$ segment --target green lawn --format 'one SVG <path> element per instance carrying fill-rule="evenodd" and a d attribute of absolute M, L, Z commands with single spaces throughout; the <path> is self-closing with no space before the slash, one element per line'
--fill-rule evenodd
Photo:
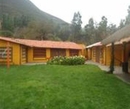
<path fill-rule="evenodd" d="M 12 66 L 8 71 L 6 67 L 1 66 L 0 69 L 0 109 L 130 109 L 130 85 L 124 83 L 118 79 L 113 75 L 109 74 L 107 74 L 99 69 L 98 67 L 91 65 L 69 66 L 64 66 L 44 65 L 37 65 L 33 66 Z"/>

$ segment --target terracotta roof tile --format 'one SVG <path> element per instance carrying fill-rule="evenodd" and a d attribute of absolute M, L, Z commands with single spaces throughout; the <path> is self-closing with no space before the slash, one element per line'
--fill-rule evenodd
<path fill-rule="evenodd" d="M 92 44 L 86 47 L 87 48 L 89 48 L 97 46 L 102 46 L 101 42 L 97 42 L 97 43 Z"/>
<path fill-rule="evenodd" d="M 73 42 L 69 42 L 55 41 L 49 41 L 41 40 L 43 41 L 35 40 L 21 39 L 10 38 L 4 37 L 0 37 L 1 40 L 9 41 L 12 42 L 24 45 L 32 47 L 37 47 L 41 48 L 39 47 L 44 48 L 52 48 L 67 49 L 83 49 L 80 45 Z"/>

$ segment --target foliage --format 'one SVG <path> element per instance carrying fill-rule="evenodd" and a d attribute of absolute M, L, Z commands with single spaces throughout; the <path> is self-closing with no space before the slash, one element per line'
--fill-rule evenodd
<path fill-rule="evenodd" d="M 14 17 L 8 14 L 3 14 L 1 25 L 1 29 L 0 32 L 1 30 L 0 34 L 4 36 L 14 36 L 16 28 L 20 28 L 27 27 L 29 22 L 30 22 L 30 21 L 29 17 L 24 15 L 20 16 L 18 16 Z"/>
<path fill-rule="evenodd" d="M 123 28 L 125 25 L 126 20 L 125 22 L 125 20 L 121 19 L 119 26 L 119 29 Z"/>
<path fill-rule="evenodd" d="M 85 40 L 86 38 L 87 44 L 95 43 L 93 42 L 97 41 L 96 37 L 97 38 L 96 30 L 97 31 L 96 27 L 94 26 L 96 25 L 93 19 L 94 18 L 90 18 L 88 22 L 88 24 L 86 24 L 84 28 L 85 28 L 85 33 L 86 31 L 85 36 L 86 34 Z"/>
<path fill-rule="evenodd" d="M 13 17 L 12 17 L 7 14 L 3 14 L 1 25 L 2 30 L 4 30 L 12 32 L 14 31 L 14 22 Z"/>
<path fill-rule="evenodd" d="M 42 11 L 37 8 L 31 1 L 27 0 L 0 0 L 0 30 L 2 35 L 7 35 L 9 34 L 4 32 L 9 31 L 14 34 L 10 34 L 11 36 L 19 38 L 24 38 L 44 40 L 61 40 L 62 34 L 61 29 L 64 25 L 68 25 L 68 23 L 54 16 L 50 15 L 49 14 Z M 70 36 L 66 36 L 67 38 L 64 40 L 68 40 L 68 38 Z M 29 26 L 31 25 L 32 27 Z M 66 32 L 68 32 L 67 30 Z M 65 34 L 64 32 L 63 34 Z"/>
<path fill-rule="evenodd" d="M 65 57 L 61 56 L 57 56 L 47 62 L 47 64 L 56 65 L 81 65 L 85 63 L 85 58 L 83 56 L 79 56 Z"/>
<path fill-rule="evenodd" d="M 125 24 L 127 25 L 130 24 L 130 6 L 129 6 L 127 11 L 128 13 L 127 17 L 126 15 L 126 20 Z"/>
<path fill-rule="evenodd" d="M 130 24 L 130 5 L 127 10 L 128 13 L 126 17 L 124 18 L 126 19 L 121 19 L 120 23 L 118 28 L 120 29 L 124 27 L 125 26 Z"/>
<path fill-rule="evenodd" d="M 82 17 L 78 11 L 77 13 L 75 12 L 72 20 L 71 29 L 71 34 L 72 34 L 70 39 L 74 41 L 76 41 L 80 40 L 81 36 L 80 38 L 81 27 L 82 21 L 81 19 Z"/>
<path fill-rule="evenodd" d="M 113 23 L 109 24 L 109 20 L 104 16 L 101 17 L 101 21 L 99 22 L 94 21 L 94 18 L 90 18 L 88 22 L 85 26 L 86 27 L 82 28 L 82 16 L 79 12 L 75 12 L 73 17 L 72 20 L 71 24 L 69 24 L 62 20 L 54 16 L 50 15 L 47 13 L 41 11 L 33 4 L 28 0 L 0 0 L 0 26 L 0 35 L 11 37 L 11 36 L 19 38 L 37 39 L 40 40 L 54 40 L 73 41 L 75 42 L 87 44 L 87 45 L 100 41 L 108 36 L 112 34 L 119 29 L 129 24 L 130 24 L 130 5 L 128 8 L 128 13 L 125 19 L 122 19 L 118 27 L 114 24 Z"/>
<path fill-rule="evenodd" d="M 85 37 L 84 38 L 87 43 L 87 44 L 91 44 L 102 40 L 108 36 L 114 33 L 117 29 L 116 25 L 114 24 L 109 24 L 108 26 L 108 22 L 106 17 L 104 15 L 101 19 L 101 21 L 99 23 L 95 22 L 93 18 L 90 18 L 88 22 L 88 24 L 86 24 L 84 28 L 85 32 Z"/>
<path fill-rule="evenodd" d="M 5 66 L 0 66 L 0 87 L 1 85 L 0 92 L 0 108 L 3 109 L 130 109 L 130 85 L 126 84 L 115 77 L 115 75 L 108 75 L 102 71 L 97 67 L 92 65 L 69 66 L 43 65 L 35 65 L 33 66 L 11 66 L 9 70 Z"/>

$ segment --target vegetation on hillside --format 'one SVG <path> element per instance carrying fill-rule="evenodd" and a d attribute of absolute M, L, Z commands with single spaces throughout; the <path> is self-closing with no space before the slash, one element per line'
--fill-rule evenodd
<path fill-rule="evenodd" d="M 100 22 L 95 22 L 94 18 L 90 18 L 87 24 L 82 28 L 82 16 L 79 12 L 75 12 L 73 17 L 72 20 L 71 24 L 69 24 L 65 22 L 58 18 L 48 14 L 40 10 L 32 3 L 28 0 L 0 0 L 0 35 L 2 35 L 10 37 L 25 38 L 43 40 L 55 40 L 72 41 L 80 43 L 84 43 L 88 45 L 94 43 L 103 39 L 112 34 L 119 29 L 130 23 L 130 5 L 128 9 L 128 14 L 125 19 L 121 19 L 119 26 L 116 26 L 114 23 L 108 24 L 108 19 L 104 16 L 103 15 Z"/>
<path fill-rule="evenodd" d="M 63 39 L 59 37 L 64 37 L 65 31 L 64 33 L 63 28 L 68 28 L 69 24 L 60 19 L 56 17 L 46 13 L 40 10 L 32 3 L 28 0 L 0 0 L 0 34 L 3 35 L 10 37 L 24 38 L 37 39 L 41 40 L 44 39 L 56 40 L 60 40 Z M 64 39 L 66 39 L 65 37 Z"/>

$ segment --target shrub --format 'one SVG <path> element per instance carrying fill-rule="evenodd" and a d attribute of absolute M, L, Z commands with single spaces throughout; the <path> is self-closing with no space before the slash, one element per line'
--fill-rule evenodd
<path fill-rule="evenodd" d="M 81 65 L 85 63 L 85 58 L 83 56 L 79 56 L 65 57 L 61 56 L 57 56 L 53 58 L 47 62 L 47 64 L 54 65 Z"/>

